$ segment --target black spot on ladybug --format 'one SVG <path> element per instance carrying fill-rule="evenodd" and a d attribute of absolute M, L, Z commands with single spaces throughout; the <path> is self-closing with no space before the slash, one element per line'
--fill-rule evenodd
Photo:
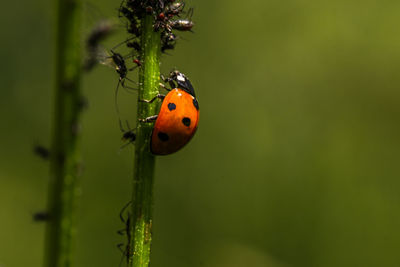
<path fill-rule="evenodd" d="M 182 119 L 182 123 L 186 126 L 190 126 L 191 122 L 190 118 L 186 117 L 185 117 Z"/>
<path fill-rule="evenodd" d="M 193 104 L 198 111 L 199 109 L 199 107 L 198 102 L 196 98 L 193 99 Z"/>
<path fill-rule="evenodd" d="M 173 103 L 169 103 L 168 105 L 168 109 L 171 111 L 176 109 L 176 105 Z"/>
<path fill-rule="evenodd" d="M 158 137 L 161 141 L 165 141 L 164 142 L 169 140 L 169 136 L 165 133 L 163 132 L 159 132 L 157 136 L 158 136 Z"/>

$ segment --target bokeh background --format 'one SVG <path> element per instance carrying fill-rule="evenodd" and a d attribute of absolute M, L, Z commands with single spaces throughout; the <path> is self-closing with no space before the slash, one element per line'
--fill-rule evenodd
<path fill-rule="evenodd" d="M 196 89 L 201 109 L 201 119 L 197 134 L 187 147 L 174 155 L 157 158 L 154 211 L 155 215 L 152 266 L 198 267 L 277 267 L 400 266 L 400 169 L 399 165 L 400 133 L 400 74 L 400 2 L 392 0 L 356 0 L 264 1 L 201 0 L 188 2 L 194 8 L 195 34 L 183 33 L 175 51 L 161 60 L 164 73 L 175 67 L 189 76 Z M 46 207 L 48 164 L 31 153 L 34 144 L 50 145 L 54 68 L 55 4 L 49 0 L 4 2 L 0 18 L 1 37 L 0 147 L 0 267 L 42 266 L 45 224 L 32 222 L 32 214 Z M 115 246 L 125 240 L 115 232 L 125 226 L 119 221 L 119 211 L 130 198 L 133 167 L 133 146 L 121 150 L 121 135 L 114 106 L 114 92 L 118 77 L 113 69 L 101 66 L 83 77 L 84 92 L 89 100 L 89 108 L 82 116 L 82 152 L 85 165 L 79 214 L 76 267 L 118 266 L 122 255 Z M 136 95 L 121 91 L 118 98 L 123 121 L 135 122 Z M 98 0 L 89 4 L 95 16 L 116 17 L 119 0 Z M 110 48 L 127 37 L 121 30 L 103 45 Z"/>

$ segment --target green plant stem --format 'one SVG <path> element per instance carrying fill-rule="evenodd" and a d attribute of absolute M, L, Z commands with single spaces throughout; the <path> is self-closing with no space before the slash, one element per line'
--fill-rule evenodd
<path fill-rule="evenodd" d="M 142 267 L 149 266 L 152 235 L 152 216 L 153 194 L 153 182 L 155 162 L 155 156 L 150 153 L 150 140 L 153 126 L 152 123 L 139 122 L 137 128 L 137 138 L 135 144 L 135 152 L 134 173 L 132 203 L 132 223 L 130 226 L 130 236 L 132 237 L 130 241 L 129 266 L 134 267 Z M 159 64 L 161 40 L 160 42 L 160 32 L 155 32 L 153 28 L 153 16 L 146 16 L 142 21 L 142 37 L 141 41 L 142 53 L 141 57 L 143 62 L 139 75 L 140 86 L 138 96 L 139 100 L 143 99 L 150 100 L 159 93 L 160 71 L 160 62 Z M 145 118 L 156 114 L 157 110 L 157 101 L 150 103 L 146 103 L 138 101 L 138 118 Z"/>
<path fill-rule="evenodd" d="M 59 0 L 57 10 L 56 57 L 56 80 L 54 108 L 54 118 L 50 166 L 50 177 L 48 207 L 49 219 L 46 230 L 45 259 L 45 267 L 63 267 L 72 266 L 72 255 L 75 232 L 75 208 L 79 192 L 78 177 L 81 169 L 80 158 L 78 151 L 79 123 L 79 117 L 82 104 L 82 99 L 80 89 L 81 58 L 80 49 L 80 35 L 81 5 L 80 0 Z"/>

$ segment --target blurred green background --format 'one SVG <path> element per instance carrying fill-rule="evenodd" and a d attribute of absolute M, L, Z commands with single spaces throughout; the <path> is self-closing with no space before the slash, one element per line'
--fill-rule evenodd
<path fill-rule="evenodd" d="M 256 266 L 277 267 L 400 266 L 400 169 L 399 165 L 400 131 L 399 119 L 400 111 L 400 35 L 399 24 L 400 2 L 392 0 L 338 1 L 319 0 L 301 1 L 255 1 L 204 0 L 188 2 L 194 8 L 195 34 L 185 33 L 171 56 L 163 56 L 162 67 L 164 73 L 175 67 L 188 75 L 195 87 L 201 109 L 201 117 L 198 132 L 188 146 L 174 155 L 158 158 L 156 171 L 154 236 L 152 266 L 177 266 L 226 267 Z M 1 79 L 0 112 L 2 127 L 0 134 L 0 267 L 41 266 L 43 256 L 44 224 L 32 222 L 32 214 L 46 207 L 48 164 L 32 154 L 32 145 L 39 143 L 48 146 L 51 128 L 54 67 L 55 5 L 49 0 L 5 2 L 1 11 Z M 89 100 L 89 108 L 82 116 L 82 149 L 85 166 L 82 188 L 76 249 L 76 266 L 118 266 L 121 254 L 115 245 L 126 240 L 115 232 L 124 227 L 118 218 L 120 209 L 130 198 L 133 167 L 133 146 L 120 151 L 121 135 L 114 107 L 114 92 L 118 76 L 111 68 L 100 66 L 84 77 L 84 92 Z M 119 100 L 122 119 L 135 123 L 136 94 L 129 94 L 121 90 Z M 119 1 L 98 0 L 90 4 L 106 17 L 116 17 Z M 105 44 L 108 49 L 126 38 L 121 31 Z"/>

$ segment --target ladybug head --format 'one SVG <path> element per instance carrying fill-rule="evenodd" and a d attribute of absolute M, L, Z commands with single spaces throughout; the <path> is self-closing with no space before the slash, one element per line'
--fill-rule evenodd
<path fill-rule="evenodd" d="M 193 86 L 192 85 L 188 78 L 182 73 L 177 70 L 173 71 L 170 74 L 171 79 L 176 82 L 179 88 L 185 91 L 194 97 L 196 97 Z"/>

